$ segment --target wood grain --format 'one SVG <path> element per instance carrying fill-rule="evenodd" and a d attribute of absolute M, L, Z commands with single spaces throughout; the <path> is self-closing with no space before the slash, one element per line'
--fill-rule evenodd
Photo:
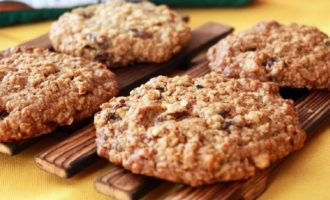
<path fill-rule="evenodd" d="M 131 67 L 118 69 L 114 70 L 120 83 L 121 91 L 121 95 L 125 95 L 133 88 L 146 81 L 151 77 L 162 74 L 164 74 L 181 66 L 186 62 L 188 62 L 203 49 L 217 41 L 232 31 L 232 28 L 226 26 L 213 23 L 209 23 L 200 27 L 193 31 L 193 38 L 191 44 L 180 54 L 176 56 L 170 61 L 160 64 L 140 64 Z M 35 159 L 37 166 L 45 171 L 63 178 L 68 178 L 72 176 L 87 165 L 92 163 L 96 156 L 95 135 L 94 127 L 90 127 L 81 132 L 79 130 L 74 136 L 63 141 L 37 155 Z M 76 137 L 81 138 L 81 142 L 74 142 Z M 65 148 L 63 151 L 63 145 Z"/>
<path fill-rule="evenodd" d="M 256 175 L 245 181 L 239 181 L 213 184 L 213 185 L 198 187 L 196 188 L 188 186 L 183 186 L 172 193 L 168 195 L 166 199 L 177 200 L 200 200 L 217 199 L 221 200 L 238 199 L 243 199 L 250 200 L 255 199 L 266 190 L 268 178 L 271 173 L 282 161 L 282 160 L 272 163 L 272 166 L 264 170 L 256 172 Z M 330 92 L 326 91 L 315 91 L 309 93 L 309 94 L 295 103 L 295 106 L 299 114 L 300 120 L 309 137 L 311 137 L 314 132 L 314 128 L 318 126 L 323 122 L 330 117 Z M 104 194 L 120 199 L 123 196 L 118 196 L 118 193 L 125 194 L 125 197 L 130 196 L 129 192 L 126 191 L 115 183 L 116 179 L 112 177 L 111 179 L 106 179 L 102 181 L 99 177 L 95 184 L 96 190 Z M 204 75 L 211 70 L 207 67 L 207 62 L 203 62 L 185 72 L 185 73 L 195 77 Z M 148 187 L 151 183 L 149 183 L 146 176 L 143 182 L 139 179 L 141 181 L 140 185 L 135 185 L 136 189 Z M 119 168 L 111 170 L 111 174 L 116 170 L 122 176 L 131 176 L 129 172 Z M 107 177 L 108 172 L 100 177 Z M 134 176 L 129 178 L 134 178 Z"/>
<path fill-rule="evenodd" d="M 108 196 L 113 196 L 117 199 L 128 200 L 134 199 L 138 199 L 144 195 L 147 192 L 153 189 L 161 184 L 161 181 L 157 179 L 134 174 L 131 173 L 125 170 L 120 167 L 114 167 L 102 176 L 99 177 L 96 182 L 95 185 L 96 190 L 103 194 L 110 195 Z M 108 186 L 111 185 L 111 187 Z"/>
<path fill-rule="evenodd" d="M 19 142 L 15 142 L 9 143 L 8 142 L 4 143 L 0 143 L 0 152 L 4 154 L 12 156 L 15 155 L 20 152 L 24 150 L 25 148 L 30 146 L 36 142 L 37 142 L 38 139 L 32 139 L 28 140 Z"/>
<path fill-rule="evenodd" d="M 67 178 L 74 174 L 78 171 L 86 167 L 90 163 L 97 159 L 96 153 L 95 136 L 95 131 L 94 127 L 91 123 L 90 125 L 80 130 L 79 129 L 79 134 L 76 134 L 62 142 L 58 143 L 54 146 L 46 151 L 43 152 L 36 156 L 35 161 L 38 166 L 48 172 L 56 175 L 63 178 Z"/>

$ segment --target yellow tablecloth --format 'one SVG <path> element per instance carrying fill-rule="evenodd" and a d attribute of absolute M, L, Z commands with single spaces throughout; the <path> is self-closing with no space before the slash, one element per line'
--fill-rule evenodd
<path fill-rule="evenodd" d="M 52 138 L 41 141 L 19 155 L 12 157 L 0 155 L 0 200 L 7 200 L 15 199 L 34 200 L 64 200 L 68 199 L 72 200 L 79 199 L 79 200 L 90 199 L 96 200 L 109 198 L 95 192 L 93 187 L 93 183 L 96 177 L 106 171 L 109 167 L 108 163 L 104 161 L 99 161 L 78 175 L 70 179 L 65 180 L 52 176 L 41 171 L 34 165 L 34 156 L 42 149 L 53 144 L 57 140 Z M 314 137 L 305 146 L 301 151 L 295 153 L 282 163 L 271 178 L 270 184 L 268 189 L 259 199 L 279 199 L 283 200 L 302 199 L 330 199 L 330 123 L 329 119 L 321 130 L 317 130 Z M 316 0 L 312 1 L 302 0 L 259 0 L 252 5 L 237 9 L 228 8 L 200 9 L 182 9 L 179 11 L 188 14 L 191 18 L 190 26 L 195 27 L 209 21 L 220 22 L 234 26 L 238 30 L 242 30 L 261 20 L 270 19 L 275 19 L 285 23 L 290 22 L 297 22 L 310 25 L 313 25 L 330 34 L 330 0 Z M 49 31 L 50 22 L 43 22 L 34 24 L 24 25 L 0 29 L 0 49 L 12 46 L 33 38 Z"/>

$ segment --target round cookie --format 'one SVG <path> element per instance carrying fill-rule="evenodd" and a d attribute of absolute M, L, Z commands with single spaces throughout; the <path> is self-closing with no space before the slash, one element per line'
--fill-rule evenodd
<path fill-rule="evenodd" d="M 326 89 L 330 90 L 330 38 L 315 27 L 295 24 L 283 25 L 275 21 L 268 21 L 259 23 L 247 30 L 230 36 L 220 41 L 208 51 L 208 59 L 210 62 L 210 67 L 228 77 L 235 78 L 248 78 L 257 79 L 263 81 L 271 81 L 275 82 L 282 87 L 320 89 Z"/>
<path fill-rule="evenodd" d="M 135 3 L 121 2 L 117 1 L 76 9 L 61 16 L 58 21 L 53 24 L 50 33 L 50 38 L 54 48 L 58 51 L 77 56 L 81 56 L 86 58 L 104 63 L 111 68 L 125 66 L 134 62 L 145 62 L 160 63 L 168 60 L 174 55 L 181 51 L 189 42 L 191 38 L 191 30 L 183 20 L 180 15 L 165 6 L 156 6 L 148 2 Z"/>
<path fill-rule="evenodd" d="M 134 173 L 147 175 L 195 186 L 221 181 L 245 179 L 254 175 L 257 169 L 262 169 L 267 167 L 273 162 L 302 147 L 304 143 L 306 136 L 300 125 L 297 113 L 291 101 L 282 99 L 275 83 L 263 82 L 250 79 L 228 79 L 214 72 L 200 78 L 193 78 L 189 76 L 180 76 L 172 78 L 160 76 L 133 90 L 128 97 L 120 97 L 114 98 L 101 106 L 102 110 L 96 115 L 94 120 L 97 136 L 97 151 L 99 155 L 108 159 L 115 164 L 119 164 Z"/>
<path fill-rule="evenodd" d="M 99 105 L 105 102 L 118 93 L 118 85 L 114 74 L 101 64 L 80 58 L 52 52 L 44 49 L 34 48 L 22 47 L 20 48 L 13 48 L 0 52 L 0 142 L 17 141 L 34 137 L 51 132 L 59 125 L 69 125 L 76 121 L 92 116 L 95 112 L 99 110 Z"/>

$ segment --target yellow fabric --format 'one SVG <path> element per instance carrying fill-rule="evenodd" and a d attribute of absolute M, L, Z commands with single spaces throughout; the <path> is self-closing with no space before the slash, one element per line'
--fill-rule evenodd
<path fill-rule="evenodd" d="M 48 138 L 34 145 L 26 151 L 16 156 L 12 157 L 0 155 L 0 199 L 9 200 L 15 200 L 19 199 L 30 200 L 45 200 L 43 199 L 53 200 L 80 199 L 78 200 L 91 199 L 96 200 L 109 198 L 99 194 L 94 191 L 93 184 L 96 177 L 109 169 L 109 164 L 104 161 L 100 161 L 73 178 L 66 180 L 61 179 L 45 173 L 36 168 L 34 161 L 34 156 L 44 148 L 55 143 L 56 139 L 52 138 Z M 276 172 L 270 179 L 270 184 L 268 189 L 259 199 L 279 199 L 283 200 L 302 199 L 330 199 L 330 125 L 328 119 L 325 123 L 324 128 L 315 132 L 315 136 L 305 146 L 301 151 L 295 153 L 283 162 Z M 290 22 L 297 22 L 316 26 L 330 35 L 330 0 L 324 0 L 305 1 L 301 0 L 273 0 L 265 1 L 260 0 L 251 5 L 243 8 L 235 9 L 182 9 L 178 11 L 188 14 L 191 18 L 190 26 L 195 27 L 209 21 L 220 22 L 234 26 L 238 30 L 242 30 L 261 20 L 268 19 L 275 19 L 285 23 Z M 44 23 L 31 24 L 5 28 L 0 29 L 0 49 L 12 46 L 33 38 L 49 31 L 50 22 L 42 22 Z"/>

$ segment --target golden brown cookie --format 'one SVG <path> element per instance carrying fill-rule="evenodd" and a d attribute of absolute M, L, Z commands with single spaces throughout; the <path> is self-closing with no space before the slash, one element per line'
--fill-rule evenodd
<path fill-rule="evenodd" d="M 193 78 L 189 76 L 180 76 L 172 78 L 160 76 L 135 89 L 126 97 L 117 97 L 102 105 L 102 110 L 95 117 L 95 123 L 97 135 L 97 151 L 99 155 L 108 159 L 115 164 L 119 164 L 134 173 L 146 175 L 195 186 L 222 181 L 245 179 L 254 175 L 257 169 L 263 169 L 267 167 L 273 162 L 302 147 L 307 136 L 302 129 L 292 101 L 282 99 L 279 94 L 277 84 L 248 79 L 228 79 L 214 72 L 200 78 Z"/>
<path fill-rule="evenodd" d="M 80 58 L 52 52 L 43 49 L 22 47 L 23 48 L 13 48 L 0 52 L 0 138 L 0 142 L 9 141 L 16 141 L 34 137 L 51 132 L 59 125 L 69 125 L 76 121 L 92 116 L 99 109 L 99 105 L 105 102 L 118 93 L 118 85 L 114 74 L 101 64 Z"/>
<path fill-rule="evenodd" d="M 208 58 L 212 69 L 219 72 L 228 77 L 235 78 L 248 78 L 257 79 L 263 81 L 272 81 L 283 87 L 318 89 L 326 89 L 330 90 L 330 39 L 326 34 L 314 27 L 296 24 L 294 23 L 286 25 L 281 24 L 275 21 L 268 21 L 259 23 L 247 30 L 234 34 L 222 40 L 208 51 Z"/>
<path fill-rule="evenodd" d="M 71 13 L 67 13 L 60 17 L 58 21 L 53 24 L 50 33 L 50 38 L 55 50 L 76 56 L 80 56 L 107 64 L 111 68 L 125 66 L 134 62 L 145 62 L 160 63 L 168 60 L 183 49 L 187 45 L 191 38 L 191 31 L 187 24 L 183 20 L 180 15 L 165 6 L 156 6 L 148 2 L 135 3 L 121 2 L 118 1 L 95 5 L 84 8 L 75 9 Z"/>

